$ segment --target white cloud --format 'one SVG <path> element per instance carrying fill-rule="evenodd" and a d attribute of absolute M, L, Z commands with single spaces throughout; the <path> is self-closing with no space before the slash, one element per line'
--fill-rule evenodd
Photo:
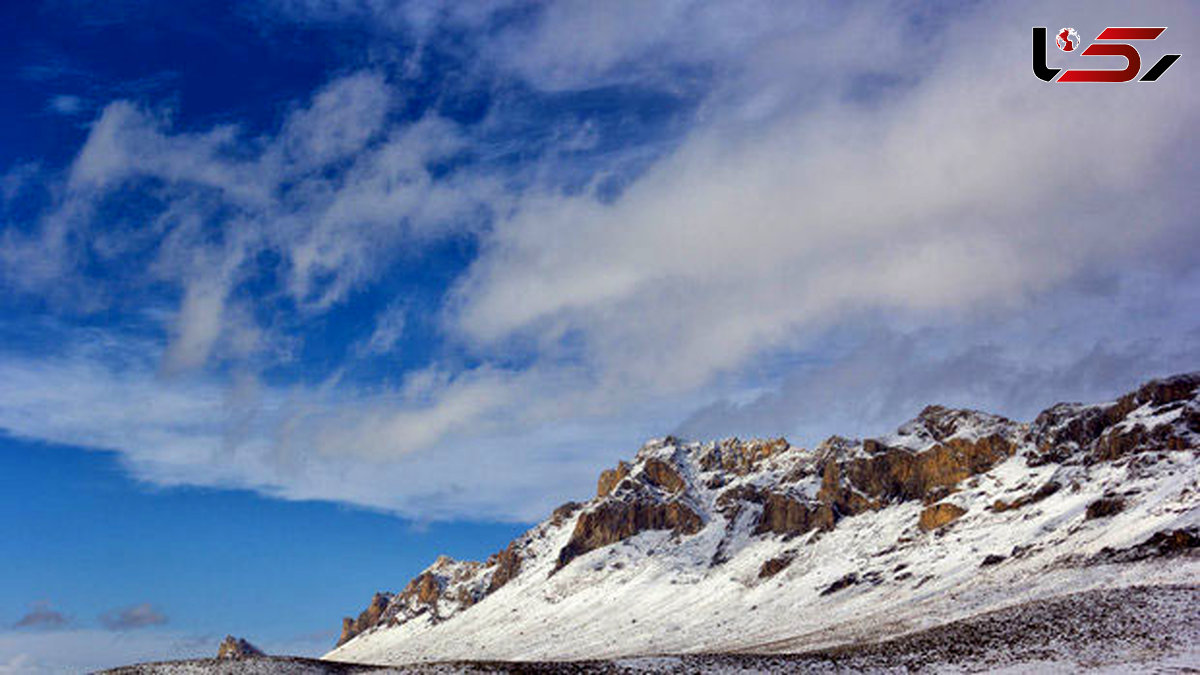
<path fill-rule="evenodd" d="M 170 134 L 168 114 L 151 115 L 128 101 L 118 101 L 107 105 L 92 127 L 87 140 L 71 168 L 68 185 L 73 191 L 102 190 L 134 177 L 153 176 L 169 182 L 194 184 L 219 190 L 228 198 L 245 205 L 260 204 L 268 198 L 265 185 L 251 164 L 224 159 L 238 140 L 239 129 L 231 125 L 218 126 L 206 132 Z"/>
<path fill-rule="evenodd" d="M 867 321 L 851 330 L 842 327 L 822 336 L 812 358 L 758 379 L 753 389 L 732 393 L 693 413 L 675 432 L 686 437 L 755 433 L 787 436 L 791 441 L 811 445 L 832 434 L 877 434 L 892 431 L 898 422 L 930 404 L 971 407 L 1026 420 L 1058 401 L 1103 401 L 1132 389 L 1147 379 L 1193 370 L 1200 361 L 1200 317 L 1191 316 L 1190 308 L 1200 302 L 1200 276 L 1193 272 L 1118 276 L 1102 271 L 1096 280 L 1032 302 L 1017 311 L 979 311 L 968 319 L 911 324 L 881 320 Z"/>
<path fill-rule="evenodd" d="M 589 195 L 528 199 L 513 220 L 496 229 L 467 277 L 461 281 L 451 325 L 483 352 L 515 336 L 538 340 L 550 354 L 557 335 L 579 334 L 598 368 L 623 380 L 651 378 L 661 388 L 692 388 L 766 350 L 786 346 L 799 331 L 827 326 L 857 311 L 885 309 L 922 314 L 1019 303 L 1098 266 L 1131 264 L 1165 254 L 1188 232 L 1192 175 L 1161 161 L 1181 146 L 1195 147 L 1185 130 L 1198 111 L 1196 92 L 1181 79 L 1150 92 L 1135 88 L 1046 88 L 1028 74 L 1028 26 L 950 51 L 918 84 L 887 96 L 879 105 L 858 105 L 837 97 L 751 126 L 713 124 L 697 130 L 676 153 L 662 161 L 611 205 Z M 977 36 L 987 25 L 1015 25 L 988 14 L 950 29 Z"/>
<path fill-rule="evenodd" d="M 385 354 L 391 351 L 403 337 L 409 309 L 402 302 L 394 302 L 380 312 L 377 318 L 375 327 L 370 336 L 356 346 L 356 352 L 360 355 L 372 355 Z"/>
<path fill-rule="evenodd" d="M 842 414 L 846 420 L 897 421 L 923 396 L 983 392 L 1002 405 L 1019 395 L 1007 373 L 1014 363 L 1048 391 L 1072 391 L 1064 374 L 1084 372 L 1077 355 L 1101 348 L 1106 366 L 1086 393 L 1113 391 L 1141 371 L 1174 366 L 1193 354 L 1167 335 L 1196 329 L 1183 313 L 1196 285 L 1176 281 L 1196 262 L 1194 136 L 1200 93 L 1176 72 L 1153 84 L 1088 87 L 1045 85 L 1028 72 L 1031 25 L 1165 22 L 1175 51 L 1195 51 L 1196 17 L 1175 5 L 1054 8 L 1031 4 L 956 8 L 936 16 L 906 2 L 868 11 L 842 5 L 679 3 L 557 4 L 473 39 L 503 77 L 558 91 L 615 84 L 706 94 L 682 140 L 614 198 L 599 188 L 563 195 L 553 177 L 565 165 L 556 153 L 532 167 L 476 167 L 439 176 L 428 167 L 466 153 L 494 151 L 471 130 L 434 115 L 403 124 L 388 117 L 403 96 L 380 70 L 337 77 L 290 113 L 276 133 L 253 139 L 236 126 L 177 131 L 167 114 L 116 101 L 103 109 L 36 236 L 6 234 L 0 268 L 16 287 L 39 293 L 70 278 L 83 244 L 117 261 L 132 250 L 155 252 L 142 284 L 166 283 L 181 293 L 165 345 L 150 339 L 119 367 L 83 347 L 54 357 L 0 357 L 0 426 L 20 435 L 121 450 L 137 476 L 157 483 L 243 486 L 286 498 L 343 500 L 422 518 L 460 517 L 532 518 L 592 480 L 595 469 L 674 425 L 713 435 L 729 428 L 775 430 L 794 414 L 801 428 L 818 413 L 790 413 L 817 389 L 826 408 L 847 396 L 869 403 L 869 415 Z M 333 377 L 317 386 L 268 386 L 252 375 L 262 365 L 285 360 L 298 336 L 261 318 L 265 304 L 293 303 L 299 324 L 325 313 L 410 252 L 454 234 L 472 236 L 480 252 L 437 315 L 447 354 L 390 385 L 359 386 Z M 292 3 L 288 10 L 320 19 L 381 14 L 380 22 L 434 40 L 443 25 L 478 29 L 494 17 L 427 4 Z M 94 207 L 105 195 L 139 177 L 161 181 L 162 212 L 124 229 L 94 227 Z M 1084 319 L 1099 312 L 1149 312 L 1128 292 L 1078 291 L 1098 280 L 1125 288 L 1149 278 L 1164 319 L 1127 326 Z M 385 353 L 410 329 L 411 307 L 396 297 L 357 352 Z M 262 253 L 281 257 L 272 291 L 260 298 L 241 293 Z M 516 191 L 508 171 L 552 179 Z M 205 367 L 216 361 L 232 363 L 233 379 Z M 1068 354 L 1051 346 L 1075 325 Z M 869 397 L 873 370 L 891 384 Z M 991 385 L 953 378 L 964 367 Z M 899 395 L 905 377 L 923 385 Z M 501 109 L 486 122 L 503 129 Z M 1021 321 L 1028 330 L 992 330 Z M 1064 298 L 1090 309 L 1079 315 Z"/>
<path fill-rule="evenodd" d="M 77 96 L 71 95 L 62 94 L 51 97 L 47 104 L 47 108 L 53 112 L 66 116 L 73 116 L 77 115 L 83 111 L 85 104 L 84 100 Z"/>
<path fill-rule="evenodd" d="M 290 116 L 283 131 L 282 148 L 289 160 L 302 170 L 323 165 L 349 156 L 362 150 L 371 139 L 382 130 L 390 103 L 390 91 L 379 74 L 363 72 L 351 75 L 334 81 L 316 94 L 308 107 L 297 111 Z"/>
<path fill-rule="evenodd" d="M 174 131 L 169 111 L 150 112 L 128 101 L 114 101 L 101 112 L 57 193 L 57 206 L 42 215 L 39 229 L 29 235 L 6 229 L 0 271 L 6 281 L 27 292 L 59 296 L 63 304 L 79 306 L 81 297 L 91 297 L 92 307 L 113 301 L 104 297 L 139 289 L 105 287 L 107 280 L 77 278 L 77 265 L 91 254 L 112 261 L 153 250 L 147 275 L 119 275 L 143 287 L 163 282 L 179 287 L 183 297 L 163 366 L 170 372 L 202 367 L 211 360 L 241 359 L 269 349 L 247 298 L 232 298 L 234 290 L 256 272 L 256 256 L 265 252 L 283 254 L 285 264 L 277 273 L 291 297 L 303 311 L 322 312 L 382 270 L 409 243 L 418 244 L 458 232 L 478 221 L 480 211 L 505 204 L 493 179 L 461 172 L 435 182 L 428 166 L 457 153 L 465 146 L 456 127 L 433 115 L 398 128 L 384 125 L 395 93 L 379 73 L 358 72 L 335 79 L 313 95 L 309 103 L 290 112 L 275 137 L 250 138 L 234 124 L 201 131 Z M 159 210 L 118 223 L 97 222 L 97 208 L 115 193 L 145 179 L 158 182 L 150 193 Z"/>
<path fill-rule="evenodd" d="M 225 289 L 216 284 L 200 283 L 190 286 L 185 292 L 177 325 L 178 334 L 171 344 L 164 361 L 169 371 L 188 370 L 202 366 L 207 360 L 214 345 L 220 335 L 223 317 Z"/>
<path fill-rule="evenodd" d="M 162 486 L 195 485 L 251 489 L 283 499 L 339 501 L 384 510 L 422 520 L 460 517 L 466 514 L 497 520 L 531 520 L 571 495 L 577 486 L 589 484 L 616 444 L 613 439 L 636 423 L 639 434 L 650 434 L 654 427 L 642 420 L 576 420 L 578 434 L 564 438 L 560 429 L 528 430 L 529 414 L 502 420 L 495 415 L 505 392 L 545 384 L 528 375 L 494 372 L 468 373 L 454 377 L 428 372 L 412 377 L 407 387 L 397 390 L 359 392 L 342 386 L 272 387 L 245 375 L 232 384 L 215 375 L 188 374 L 160 377 L 154 365 L 161 357 L 155 344 L 128 337 L 54 331 L 63 353 L 56 356 L 0 355 L 0 427 L 13 435 L 69 445 L 121 451 L 123 463 L 138 479 Z M 445 440 L 432 452 L 429 444 Z"/>

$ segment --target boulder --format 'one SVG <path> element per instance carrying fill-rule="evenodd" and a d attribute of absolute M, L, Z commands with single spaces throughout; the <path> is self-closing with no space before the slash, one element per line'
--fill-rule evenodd
<path fill-rule="evenodd" d="M 956 520 L 966 513 L 966 509 L 950 503 L 938 503 L 924 509 L 921 513 L 919 519 L 919 527 L 925 531 L 931 531 L 943 527 Z"/>
<path fill-rule="evenodd" d="M 1087 506 L 1086 513 L 1086 519 L 1090 520 L 1094 519 L 1110 517 L 1119 513 L 1123 510 L 1125 505 L 1123 500 L 1118 497 L 1103 497 L 1092 502 Z"/>

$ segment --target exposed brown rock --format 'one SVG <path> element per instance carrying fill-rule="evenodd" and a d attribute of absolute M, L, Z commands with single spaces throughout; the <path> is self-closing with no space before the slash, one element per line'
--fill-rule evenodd
<path fill-rule="evenodd" d="M 241 659 L 265 656 L 264 652 L 246 640 L 229 635 L 227 635 L 218 647 L 217 659 Z"/>
<path fill-rule="evenodd" d="M 821 596 L 829 595 L 848 587 L 859 583 L 859 576 L 855 573 L 849 573 L 832 583 L 821 592 Z"/>
<path fill-rule="evenodd" d="M 921 499 L 922 503 L 927 506 L 943 500 L 955 492 L 957 488 L 953 488 L 946 486 L 936 486 L 927 491 L 925 495 Z"/>
<path fill-rule="evenodd" d="M 602 502 L 594 508 L 581 514 L 570 539 L 560 552 L 556 569 L 560 569 L 575 558 L 590 551 L 625 539 L 648 530 L 672 530 L 681 534 L 695 534 L 702 526 L 702 518 L 690 508 L 679 501 L 655 502 L 639 499 L 629 501 L 611 500 Z"/>
<path fill-rule="evenodd" d="M 919 454 L 901 448 L 887 448 L 875 442 L 872 455 L 839 462 L 831 458 L 826 460 L 822 470 L 823 480 L 818 499 L 833 506 L 841 515 L 852 515 L 870 509 L 877 509 L 896 501 L 923 500 L 944 496 L 965 479 L 988 470 L 1014 452 L 1016 446 L 1002 435 L 994 434 L 975 441 L 959 438 L 950 438 Z"/>
<path fill-rule="evenodd" d="M 630 474 L 630 466 L 627 462 L 621 461 L 615 469 L 610 469 L 602 471 L 598 480 L 597 493 L 597 497 L 602 497 L 610 495 L 620 481 Z"/>
<path fill-rule="evenodd" d="M 738 475 L 744 475 L 758 468 L 764 460 L 787 451 L 791 446 L 784 437 L 765 441 L 757 439 L 746 441 L 734 438 L 724 440 L 716 444 L 713 448 L 700 458 L 700 465 L 707 471 L 719 469 Z"/>
<path fill-rule="evenodd" d="M 508 546 L 508 547 L 492 556 L 487 564 L 496 568 L 492 576 L 487 590 L 489 594 L 500 588 L 506 584 L 519 573 L 521 565 L 520 551 L 515 541 Z"/>
<path fill-rule="evenodd" d="M 419 603 L 427 605 L 435 605 L 441 594 L 441 586 L 436 576 L 430 572 L 423 572 L 414 578 L 400 595 L 404 598 L 415 597 Z"/>
<path fill-rule="evenodd" d="M 821 467 L 822 484 L 817 494 L 818 501 L 830 506 L 836 517 L 856 514 L 874 508 L 879 508 L 879 502 L 867 498 L 862 491 L 848 481 L 843 480 L 844 465 L 840 461 L 829 459 Z M 882 461 L 877 462 L 873 459 L 870 467 L 882 467 Z"/>
<path fill-rule="evenodd" d="M 682 492 L 686 487 L 686 483 L 675 467 L 659 459 L 653 458 L 646 461 L 643 466 L 643 473 L 647 482 L 656 487 L 661 488 L 673 493 Z"/>
<path fill-rule="evenodd" d="M 1200 373 L 1192 373 L 1150 382 L 1108 405 L 1084 406 L 1077 404 L 1058 404 L 1040 414 L 1031 426 L 1031 434 L 1038 450 L 1030 456 L 1030 462 L 1035 465 L 1049 461 L 1110 461 L 1137 452 L 1188 449 L 1189 444 L 1172 425 L 1164 425 L 1150 431 L 1139 425 L 1119 426 L 1130 413 L 1146 404 L 1157 406 L 1185 405 L 1195 397 L 1200 385 Z M 1190 405 L 1181 415 L 1187 429 L 1200 432 L 1200 409 Z"/>
<path fill-rule="evenodd" d="M 577 512 L 583 506 L 579 502 L 569 501 L 557 507 L 552 513 L 551 520 L 552 524 L 556 525 L 560 525 Z"/>
<path fill-rule="evenodd" d="M 1103 497 L 1089 504 L 1086 510 L 1086 519 L 1093 519 L 1109 517 L 1121 512 L 1124 508 L 1125 504 L 1123 500 L 1118 497 Z"/>
<path fill-rule="evenodd" d="M 1031 433 L 1036 445 L 1036 451 L 1029 456 L 1030 464 L 1035 466 L 1050 462 L 1063 462 L 1069 459 L 1078 451 L 1088 449 L 1106 428 L 1117 422 L 1128 411 L 1120 412 L 1115 407 L 1081 406 L 1074 404 L 1057 404 L 1038 415 L 1031 427 Z"/>
<path fill-rule="evenodd" d="M 359 634 L 378 624 L 392 597 L 390 593 L 376 593 L 367 608 L 356 618 L 344 617 L 343 622 L 342 632 L 336 646 L 340 646 Z"/>
<path fill-rule="evenodd" d="M 818 447 L 818 468 L 822 481 L 815 501 L 803 500 L 783 493 L 743 487 L 728 490 L 718 498 L 717 506 L 732 524 L 743 502 L 763 504 L 763 509 L 755 530 L 756 534 L 771 533 L 793 535 L 810 531 L 831 529 L 839 518 L 881 508 L 898 501 L 919 500 L 931 505 L 951 494 L 963 480 L 988 470 L 1011 455 L 1016 449 L 1015 443 L 1001 432 L 975 439 L 954 436 L 963 425 L 977 423 L 980 413 L 930 406 L 923 411 L 915 430 L 934 445 L 922 452 L 889 447 L 881 442 L 869 439 L 861 444 L 839 437 L 832 437 Z M 986 420 L 1004 428 L 1012 423 L 1002 418 L 983 416 Z M 950 513 L 946 506 L 929 512 L 944 518 Z"/>
<path fill-rule="evenodd" d="M 765 492 L 749 485 L 741 485 L 726 490 L 719 494 L 715 504 L 717 511 L 723 515 L 726 521 L 726 530 L 709 564 L 713 566 L 722 564 L 728 560 L 728 548 L 736 537 L 736 526 L 743 509 L 749 504 L 762 504 L 766 498 Z"/>
<path fill-rule="evenodd" d="M 1095 461 L 1111 461 L 1135 453 L 1147 450 L 1180 450 L 1187 449 L 1188 443 L 1186 439 L 1178 435 L 1175 428 L 1167 424 L 1150 430 L 1137 423 L 1126 429 L 1115 427 L 1101 436 L 1093 445 L 1092 456 Z"/>
<path fill-rule="evenodd" d="M 1176 529 L 1157 532 L 1140 545 L 1144 548 L 1153 549 L 1160 555 L 1187 551 L 1193 549 L 1200 548 L 1200 536 L 1195 529 Z"/>
<path fill-rule="evenodd" d="M 934 440 L 940 442 L 953 436 L 964 422 L 970 421 L 973 411 L 948 408 L 940 405 L 927 405 L 918 415 L 915 421 L 928 432 Z"/>
<path fill-rule="evenodd" d="M 755 529 L 754 534 L 770 533 L 792 535 L 802 534 L 814 529 L 833 529 L 835 518 L 833 508 L 827 504 L 802 502 L 793 497 L 769 491 L 762 496 L 763 510 Z"/>
<path fill-rule="evenodd" d="M 1031 504 L 1039 502 L 1061 490 L 1061 485 L 1055 481 L 1049 481 L 1033 492 L 1022 496 L 1011 502 L 1007 502 L 1003 500 L 996 500 L 991 507 L 992 511 L 999 512 L 1018 509 Z"/>
<path fill-rule="evenodd" d="M 918 525 L 922 530 L 931 531 L 942 527 L 956 520 L 966 513 L 966 509 L 950 503 L 938 503 L 926 508 L 921 512 Z"/>
<path fill-rule="evenodd" d="M 1195 528 L 1166 530 L 1157 532 L 1144 541 L 1134 546 L 1122 549 L 1105 548 L 1085 562 L 1095 564 L 1135 562 L 1149 558 L 1172 557 L 1183 555 L 1195 555 L 1200 547 L 1200 531 Z"/>
<path fill-rule="evenodd" d="M 792 553 L 787 553 L 764 561 L 760 568 L 759 575 L 760 579 L 770 578 L 787 568 L 793 561 L 796 556 Z"/>
<path fill-rule="evenodd" d="M 1119 400 L 1133 399 L 1124 406 L 1133 409 L 1147 402 L 1157 406 L 1194 399 L 1200 387 L 1200 373 L 1192 373 L 1178 375 L 1148 382 L 1132 393 Z"/>
<path fill-rule="evenodd" d="M 762 503 L 766 500 L 766 493 L 752 486 L 742 485 L 724 491 L 717 497 L 716 504 L 718 509 L 729 516 L 732 509 L 738 509 L 743 502 Z"/>

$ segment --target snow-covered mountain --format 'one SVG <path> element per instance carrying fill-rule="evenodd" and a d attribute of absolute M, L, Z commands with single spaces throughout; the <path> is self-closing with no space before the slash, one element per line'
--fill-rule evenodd
<path fill-rule="evenodd" d="M 696 443 L 667 437 L 644 445 L 633 460 L 601 474 L 596 496 L 584 503 L 568 503 L 484 563 L 440 558 L 398 593 L 376 595 L 360 617 L 345 620 L 342 640 L 325 659 L 385 664 L 462 659 L 549 660 L 721 652 L 786 653 L 879 640 L 1067 594 L 1159 585 L 1196 586 L 1200 568 L 1200 372 L 1149 383 L 1113 402 L 1092 405 L 1058 404 L 1026 424 L 976 411 L 929 407 L 889 436 L 864 441 L 833 437 L 808 451 L 781 439 Z"/>

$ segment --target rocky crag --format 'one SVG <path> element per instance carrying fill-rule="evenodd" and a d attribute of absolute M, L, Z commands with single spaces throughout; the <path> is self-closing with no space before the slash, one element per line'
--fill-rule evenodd
<path fill-rule="evenodd" d="M 243 638 L 237 638 L 231 635 L 227 635 L 218 647 L 217 659 L 245 659 L 265 656 L 264 652 Z"/>

